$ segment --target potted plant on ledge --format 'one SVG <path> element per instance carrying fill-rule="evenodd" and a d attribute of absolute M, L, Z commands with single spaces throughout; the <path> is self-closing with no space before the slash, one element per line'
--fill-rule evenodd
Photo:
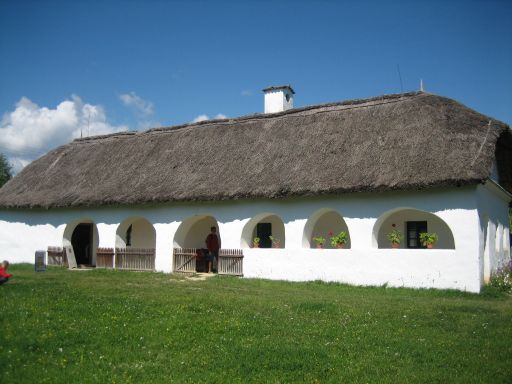
<path fill-rule="evenodd" d="M 325 243 L 325 238 L 321 236 L 316 236 L 318 237 L 313 237 L 312 240 L 316 243 L 316 247 L 320 249 L 322 249 Z"/>
<path fill-rule="evenodd" d="M 429 249 L 432 249 L 434 244 L 436 243 L 438 239 L 438 235 L 436 233 L 432 233 L 424 232 L 425 233 L 420 233 L 420 241 L 422 245 Z"/>
<path fill-rule="evenodd" d="M 400 247 L 400 244 L 403 238 L 403 234 L 397 229 L 393 229 L 390 233 L 386 234 L 388 239 L 391 243 L 392 248 L 396 249 Z M 393 223 L 393 227 L 395 226 Z"/>
<path fill-rule="evenodd" d="M 253 248 L 259 248 L 260 240 L 260 238 L 258 237 L 254 237 L 253 242 Z"/>
<path fill-rule="evenodd" d="M 347 232 L 343 231 L 342 231 L 337 235 L 332 235 L 332 232 L 330 232 L 331 235 L 330 240 L 331 246 L 338 249 L 343 249 L 346 244 L 348 240 L 348 236 Z"/>
<path fill-rule="evenodd" d="M 272 248 L 281 248 L 280 244 L 280 240 L 277 238 L 273 236 L 269 236 L 270 241 L 271 239 L 272 244 Z"/>

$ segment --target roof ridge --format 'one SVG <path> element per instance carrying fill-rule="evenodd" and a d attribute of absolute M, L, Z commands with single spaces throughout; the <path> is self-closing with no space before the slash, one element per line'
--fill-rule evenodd
<path fill-rule="evenodd" d="M 398 102 L 410 98 L 425 95 L 433 95 L 424 91 L 413 91 L 404 93 L 390 94 L 360 99 L 352 99 L 334 102 L 310 105 L 291 109 L 285 111 L 267 114 L 263 113 L 258 113 L 231 118 L 205 120 L 198 122 L 181 124 L 173 126 L 165 126 L 152 128 L 142 131 L 125 131 L 74 139 L 71 143 L 85 143 L 93 141 L 100 141 L 104 139 L 115 138 L 125 138 L 126 136 L 143 135 L 161 133 L 167 133 L 198 126 L 223 123 L 227 123 L 273 118 L 296 114 L 317 109 L 340 106 L 353 107 L 343 109 L 349 109 L 368 106 L 363 104 L 375 103 L 369 106 L 383 105 L 392 102 Z M 379 101 L 387 101 L 388 102 L 374 103 Z M 326 111 L 319 111 L 316 113 L 322 113 Z"/>

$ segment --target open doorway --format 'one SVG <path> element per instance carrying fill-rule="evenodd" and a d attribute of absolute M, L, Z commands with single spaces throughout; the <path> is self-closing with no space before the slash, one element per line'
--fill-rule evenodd
<path fill-rule="evenodd" d="M 71 244 L 73 248 L 75 255 L 77 265 L 91 265 L 92 263 L 93 230 L 93 223 L 79 223 L 75 228 L 72 234 L 71 240 Z"/>

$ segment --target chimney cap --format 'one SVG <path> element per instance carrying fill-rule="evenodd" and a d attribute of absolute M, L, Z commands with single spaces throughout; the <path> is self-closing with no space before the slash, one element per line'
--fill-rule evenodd
<path fill-rule="evenodd" d="M 292 94 L 295 94 L 295 92 L 291 86 L 289 85 L 282 85 L 278 86 L 270 86 L 266 88 L 263 89 L 263 93 L 264 92 L 279 90 L 284 90 L 288 89 Z"/>

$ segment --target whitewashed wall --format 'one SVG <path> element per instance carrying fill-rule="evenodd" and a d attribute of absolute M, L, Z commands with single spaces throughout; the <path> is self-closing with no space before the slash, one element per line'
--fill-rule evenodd
<path fill-rule="evenodd" d="M 489 203 L 489 217 L 503 219 L 508 213 L 504 203 L 490 202 L 492 191 L 480 191 L 478 187 L 408 193 L 404 192 L 371 194 L 363 193 L 320 198 L 276 200 L 241 201 L 144 207 L 77 210 L 0 211 L 0 246 L 5 258 L 13 262 L 33 262 L 34 251 L 52 245 L 62 245 L 68 223 L 77 223 L 81 219 L 89 219 L 97 225 L 99 247 L 116 247 L 116 230 L 121 222 L 133 217 L 144 217 L 154 226 L 156 237 L 156 269 L 170 273 L 172 262 L 172 247 L 193 239 L 200 243 L 209 233 L 209 224 L 203 228 L 203 232 L 192 236 L 183 231 L 184 225 L 194 226 L 193 216 L 213 216 L 218 223 L 223 248 L 240 248 L 243 228 L 252 218 L 262 213 L 271 213 L 280 217 L 285 225 L 286 249 L 277 250 L 259 249 L 245 249 L 244 274 L 248 277 L 293 280 L 314 280 L 318 279 L 364 285 L 388 284 L 394 286 L 452 288 L 478 292 L 483 281 L 483 261 L 481 207 Z M 414 209 L 435 213 L 452 229 L 456 249 L 412 250 L 377 249 L 373 228 L 379 217 L 396 208 Z M 350 233 L 351 249 L 337 250 L 304 249 L 303 233 L 308 219 L 321 209 L 333 209 L 341 214 Z M 500 222 L 504 231 L 509 224 Z M 500 257 L 506 258 L 506 253 L 502 252 Z"/>
<path fill-rule="evenodd" d="M 453 289 L 458 289 L 473 292 L 479 292 L 480 284 L 476 271 L 478 266 L 477 262 L 469 260 L 468 256 L 453 250 L 399 249 L 395 250 L 381 249 L 374 249 L 368 250 L 351 248 L 342 250 L 328 249 L 301 249 L 293 251 L 281 249 L 272 249 L 264 252 L 254 249 L 244 251 L 244 267 L 245 277 L 268 278 L 295 281 L 307 281 L 316 280 L 340 282 L 356 285 L 386 285 L 394 287 L 403 287 Z"/>
<path fill-rule="evenodd" d="M 479 255 L 481 262 L 480 268 L 481 272 L 481 278 L 484 282 L 488 282 L 493 273 L 500 267 L 509 261 L 511 257 L 510 250 L 510 242 L 508 208 L 510 195 L 493 182 L 489 181 L 484 185 L 479 185 L 477 189 L 477 201 L 480 225 L 479 232 Z"/>

